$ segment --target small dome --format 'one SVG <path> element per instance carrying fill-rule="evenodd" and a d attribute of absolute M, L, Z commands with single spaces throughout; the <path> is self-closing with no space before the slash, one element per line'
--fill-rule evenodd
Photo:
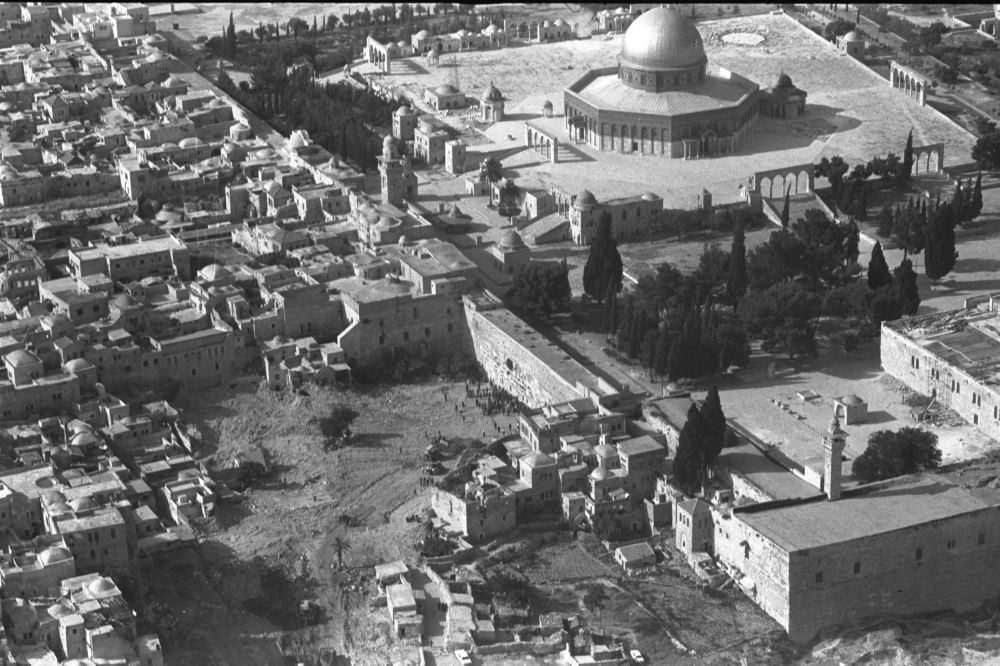
<path fill-rule="evenodd" d="M 418 39 L 426 39 L 430 37 L 431 37 L 431 33 L 427 30 L 422 30 L 417 33 L 416 33 L 415 37 Z"/>
<path fill-rule="evenodd" d="M 16 350 L 10 353 L 5 357 L 5 361 L 12 367 L 17 368 L 37 364 L 41 364 L 41 360 L 33 353 L 23 349 L 21 350 Z"/>
<path fill-rule="evenodd" d="M 166 79 L 162 85 L 168 88 L 186 86 L 187 82 L 180 78 L 172 75 Z"/>
<path fill-rule="evenodd" d="M 786 88 L 794 88 L 794 85 L 790 76 L 785 73 L 779 75 L 774 87 L 777 89 Z"/>
<path fill-rule="evenodd" d="M 616 457 L 618 453 L 616 447 L 606 443 L 598 445 L 594 450 L 596 455 L 600 458 Z"/>
<path fill-rule="evenodd" d="M 425 134 L 432 134 L 435 130 L 434 125 L 428 120 L 424 119 L 419 122 L 418 127 L 421 132 Z"/>
<path fill-rule="evenodd" d="M 66 514 L 72 513 L 72 508 L 69 504 L 64 502 L 60 502 L 47 507 L 48 511 L 51 516 L 58 516 Z"/>
<path fill-rule="evenodd" d="M 404 104 L 395 111 L 395 115 L 400 116 L 412 114 L 412 110 L 409 105 Z"/>
<path fill-rule="evenodd" d="M 408 245 L 409 245 L 410 241 L 406 234 L 402 234 L 399 239 L 398 244 L 399 246 L 404 247 Z"/>
<path fill-rule="evenodd" d="M 192 469 L 188 469 L 181 472 L 177 475 L 178 480 L 182 480 L 201 477 L 200 473 L 196 470 Z"/>
<path fill-rule="evenodd" d="M 50 616 L 54 618 L 62 617 L 68 615 L 74 614 L 74 610 L 70 608 L 62 602 L 58 602 L 47 608 L 47 611 Z M 80 661 L 78 660 L 68 661 L 63 663 L 67 665 L 70 664 L 74 661 Z"/>
<path fill-rule="evenodd" d="M 555 464 L 555 461 L 547 454 L 540 452 L 533 452 L 522 458 L 522 462 L 532 467 L 536 467 Z"/>
<path fill-rule="evenodd" d="M 379 219 L 375 227 L 378 231 L 388 231 L 394 227 L 399 226 L 400 222 L 394 218 L 393 218 L 388 215 L 383 214 Z"/>
<path fill-rule="evenodd" d="M 656 201 L 661 198 L 655 194 L 651 192 L 646 192 L 640 197 L 646 201 Z"/>
<path fill-rule="evenodd" d="M 602 480 L 606 479 L 611 476 L 609 472 L 605 469 L 601 467 L 597 467 L 590 474 L 590 479 L 595 480 Z"/>
<path fill-rule="evenodd" d="M 220 98 L 216 97 L 210 101 L 207 105 L 207 107 L 212 108 L 217 108 L 227 106 L 226 102 Z"/>
<path fill-rule="evenodd" d="M 208 281 L 215 281 L 233 276 L 229 270 L 217 263 L 213 263 L 200 270 L 198 274 L 201 279 Z"/>
<path fill-rule="evenodd" d="M 199 139 L 195 137 L 189 137 L 181 140 L 179 143 L 179 147 L 185 149 L 192 148 L 200 146 L 203 142 Z"/>
<path fill-rule="evenodd" d="M 463 28 L 459 30 L 456 34 L 457 36 L 462 37 L 470 35 L 469 31 Z"/>
<path fill-rule="evenodd" d="M 383 148 L 395 147 L 398 143 L 396 138 L 391 135 L 387 135 L 383 140 Z"/>
<path fill-rule="evenodd" d="M 42 496 L 43 503 L 47 505 L 53 505 L 66 502 L 66 497 L 60 490 L 53 490 L 46 493 Z"/>
<path fill-rule="evenodd" d="M 550 100 L 546 100 L 543 105 L 543 109 L 549 110 L 553 109 L 553 105 L 551 101 Z"/>
<path fill-rule="evenodd" d="M 86 496 L 77 498 L 69 502 L 69 505 L 74 512 L 80 512 L 92 510 L 98 508 L 99 506 L 92 496 Z"/>
<path fill-rule="evenodd" d="M 445 84 L 440 86 L 435 89 L 435 93 L 439 95 L 451 95 L 458 94 L 459 91 L 454 87 L 449 84 Z"/>
<path fill-rule="evenodd" d="M 402 49 L 404 49 L 410 45 L 404 40 L 401 40 L 397 42 L 397 46 Z"/>
<path fill-rule="evenodd" d="M 558 26 L 562 27 L 567 25 L 565 21 L 564 20 L 560 18 L 561 19 L 556 19 L 553 24 L 554 26 Z"/>
<path fill-rule="evenodd" d="M 488 88 L 484 92 L 481 98 L 482 101 L 489 102 L 496 102 L 505 100 L 502 94 L 491 82 Z"/>
<path fill-rule="evenodd" d="M 45 550 L 39 555 L 39 559 L 43 564 L 48 565 L 72 559 L 72 555 L 70 551 L 63 547 L 54 546 Z"/>
<path fill-rule="evenodd" d="M 137 305 L 137 301 L 128 294 L 123 293 L 116 296 L 111 300 L 110 305 L 118 309 L 128 308 Z"/>
<path fill-rule="evenodd" d="M 42 323 L 51 328 L 68 323 L 71 321 L 63 315 L 59 314 L 54 314 L 43 318 Z"/>
<path fill-rule="evenodd" d="M 510 229 L 502 235 L 499 244 L 502 248 L 511 250 L 520 249 L 525 247 L 523 240 L 517 232 L 513 229 Z"/>
<path fill-rule="evenodd" d="M 852 30 L 843 36 L 843 41 L 849 42 L 858 41 L 862 41 L 863 39 L 856 31 Z"/>
<path fill-rule="evenodd" d="M 615 10 L 614 14 L 621 15 L 628 15 L 630 14 L 629 10 L 628 10 L 622 6 L 621 6 L 616 10 Z"/>
<path fill-rule="evenodd" d="M 77 358 L 79 359 L 73 359 L 64 364 L 64 368 L 66 371 L 74 374 L 78 374 L 94 368 L 93 365 L 84 359 Z"/>
<path fill-rule="evenodd" d="M 574 207 L 579 210 L 588 210 L 598 205 L 598 201 L 594 194 L 588 190 L 584 189 L 577 197 L 574 203 Z"/>
<path fill-rule="evenodd" d="M 19 178 L 19 174 L 16 169 L 9 165 L 5 163 L 0 165 L 0 180 L 10 180 Z"/>
<path fill-rule="evenodd" d="M 453 218 L 466 217 L 464 213 L 460 209 L 456 202 L 451 208 L 449 212 L 449 216 Z"/>
<path fill-rule="evenodd" d="M 850 406 L 854 406 L 864 404 L 864 402 L 858 395 L 854 394 L 850 394 L 841 398 L 840 401 L 844 404 Z"/>
<path fill-rule="evenodd" d="M 99 577 L 88 585 L 88 589 L 94 596 L 109 594 L 117 591 L 117 588 L 113 582 L 109 578 Z"/>
<path fill-rule="evenodd" d="M 543 28 L 547 28 L 552 26 L 552 24 L 550 21 L 546 20 L 543 23 Z"/>
<path fill-rule="evenodd" d="M 483 34 L 494 34 L 500 31 L 500 27 L 495 24 L 491 24 L 483 30 Z"/>
<path fill-rule="evenodd" d="M 293 132 L 289 139 L 287 140 L 286 145 L 291 149 L 296 149 L 305 147 L 308 145 L 304 137 L 301 132 Z"/>
<path fill-rule="evenodd" d="M 272 344 L 277 345 L 281 345 L 287 343 L 288 339 L 280 335 L 276 335 L 272 340 Z"/>

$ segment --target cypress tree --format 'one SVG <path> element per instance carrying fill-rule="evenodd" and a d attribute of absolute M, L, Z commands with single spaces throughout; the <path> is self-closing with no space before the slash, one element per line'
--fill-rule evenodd
<path fill-rule="evenodd" d="M 980 215 L 983 209 L 982 188 L 982 174 L 980 170 L 977 176 L 972 195 L 970 209 L 971 214 L 970 219 L 974 219 Z"/>
<path fill-rule="evenodd" d="M 630 328 L 630 334 L 628 340 L 627 355 L 632 359 L 636 359 L 639 357 L 646 324 L 646 315 L 644 310 L 640 308 L 633 308 L 633 314 L 634 320 Z"/>
<path fill-rule="evenodd" d="M 674 382 L 682 378 L 684 370 L 682 357 L 683 349 L 682 351 L 683 344 L 680 335 L 675 335 L 672 340 L 668 356 L 667 365 L 667 374 L 669 381 Z"/>
<path fill-rule="evenodd" d="M 946 204 L 939 209 L 929 213 L 925 235 L 926 243 L 924 252 L 925 262 L 925 273 L 931 279 L 936 281 L 948 274 L 953 268 L 956 259 L 954 225 L 953 227 L 954 215 L 950 204 Z"/>
<path fill-rule="evenodd" d="M 233 12 L 231 10 L 228 27 L 226 34 L 226 54 L 228 58 L 235 59 L 237 52 L 237 43 Z"/>
<path fill-rule="evenodd" d="M 648 369 L 651 378 L 654 369 L 657 349 L 658 349 L 658 343 L 659 331 L 656 327 L 647 329 L 643 336 L 640 353 L 642 366 Z"/>
<path fill-rule="evenodd" d="M 789 212 L 790 204 L 790 188 L 786 190 L 780 218 L 782 227 L 784 228 L 788 228 L 790 211 Z"/>
<path fill-rule="evenodd" d="M 912 266 L 912 262 L 908 258 L 904 258 L 900 264 L 894 271 L 895 282 L 897 286 L 903 305 L 903 314 L 909 315 L 913 315 L 917 313 L 921 300 L 917 283 L 917 276 Z"/>
<path fill-rule="evenodd" d="M 892 279 L 880 242 L 876 241 L 872 251 L 871 258 L 868 269 L 868 284 L 869 288 L 875 291 L 887 284 L 891 283 Z"/>
<path fill-rule="evenodd" d="M 625 299 L 624 306 L 619 314 L 619 323 L 616 338 L 616 347 L 621 351 L 627 351 L 630 338 L 631 338 L 631 330 L 635 323 L 635 319 L 634 306 L 631 298 Z"/>
<path fill-rule="evenodd" d="M 730 256 L 729 273 L 727 284 L 727 292 L 735 307 L 739 300 L 746 293 L 748 280 L 746 265 L 745 233 L 742 223 L 737 223 L 734 233 Z"/>
<path fill-rule="evenodd" d="M 656 354 L 654 361 L 654 369 L 656 375 L 662 377 L 667 376 L 669 367 L 669 358 L 671 347 L 672 339 L 665 329 L 658 334 Z"/>
<path fill-rule="evenodd" d="M 867 188 L 862 187 L 860 195 L 855 205 L 855 217 L 860 221 L 865 221 L 867 214 Z"/>
<path fill-rule="evenodd" d="M 712 385 L 702 406 L 701 412 L 706 428 L 703 444 L 704 463 L 707 471 L 711 469 L 722 450 L 725 442 L 726 426 L 726 418 L 722 408 L 717 386 Z"/>
<path fill-rule="evenodd" d="M 618 305 L 615 291 L 609 288 L 605 296 L 603 315 L 603 321 L 607 337 L 613 336 L 616 333 L 618 325 L 617 308 Z"/>
<path fill-rule="evenodd" d="M 696 405 L 692 404 L 688 412 L 686 422 L 679 436 L 673 464 L 673 472 L 675 480 L 684 492 L 689 495 L 695 494 L 702 479 L 702 474 L 705 466 L 701 442 L 705 435 L 706 426 L 703 418 Z"/>
<path fill-rule="evenodd" d="M 907 138 L 907 140 L 904 151 L 900 174 L 902 182 L 906 182 L 910 179 L 913 166 L 913 146 L 912 127 Z"/>
<path fill-rule="evenodd" d="M 966 200 L 965 191 L 960 181 L 956 186 L 951 203 L 955 215 L 956 223 L 962 223 L 966 221 Z"/>
<path fill-rule="evenodd" d="M 601 214 L 595 236 L 591 244 L 583 275 L 584 292 L 599 303 L 603 298 L 610 284 L 616 291 L 621 285 L 623 273 L 623 266 L 620 254 L 613 236 L 611 215 L 606 211 Z"/>

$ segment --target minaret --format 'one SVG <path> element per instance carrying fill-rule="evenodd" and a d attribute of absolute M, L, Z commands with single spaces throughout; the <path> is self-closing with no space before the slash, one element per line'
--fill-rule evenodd
<path fill-rule="evenodd" d="M 828 429 L 823 437 L 825 455 L 824 484 L 828 500 L 832 501 L 840 498 L 841 490 L 842 456 L 846 443 L 847 434 L 841 430 L 839 420 L 835 413 Z"/>
<path fill-rule="evenodd" d="M 378 159 L 381 178 L 381 188 L 382 200 L 383 204 L 401 205 L 404 198 L 403 183 L 403 166 L 397 151 L 397 140 L 392 135 L 385 137 L 383 144 L 383 154 Z"/>

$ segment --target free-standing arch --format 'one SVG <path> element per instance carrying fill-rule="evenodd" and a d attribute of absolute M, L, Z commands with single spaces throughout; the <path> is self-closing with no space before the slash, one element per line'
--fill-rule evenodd
<path fill-rule="evenodd" d="M 909 67 L 903 65 L 893 60 L 890 66 L 890 75 L 889 80 L 891 87 L 899 90 L 916 101 L 921 105 L 926 105 L 927 90 L 931 87 L 931 80 L 927 77 Z"/>
<path fill-rule="evenodd" d="M 938 143 L 913 148 L 913 168 L 911 172 L 912 175 L 927 173 L 941 173 L 943 169 L 944 157 L 944 143 Z"/>
<path fill-rule="evenodd" d="M 748 190 L 767 198 L 780 197 L 784 196 L 786 188 L 791 185 L 790 194 L 799 194 L 813 191 L 815 187 L 814 165 L 811 163 L 782 168 L 756 172 L 748 178 Z M 774 186 L 779 185 L 780 189 Z"/>

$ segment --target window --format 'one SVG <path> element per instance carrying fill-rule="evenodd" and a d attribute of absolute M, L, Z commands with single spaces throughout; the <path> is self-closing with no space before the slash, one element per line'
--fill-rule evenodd
<path fill-rule="evenodd" d="M 954 549 L 954 548 L 956 544 L 956 539 L 952 539 L 947 542 L 947 549 Z"/>
<path fill-rule="evenodd" d="M 815 582 L 818 584 L 823 582 L 823 573 L 824 572 L 820 571 L 815 573 Z"/>
<path fill-rule="evenodd" d="M 986 540 L 986 533 L 984 532 L 980 532 L 978 536 L 978 545 L 984 545 Z"/>
<path fill-rule="evenodd" d="M 452 323 L 448 323 L 447 326 L 447 331 L 449 332 L 453 332 L 453 325 Z"/>
<path fill-rule="evenodd" d="M 854 575 L 859 575 L 861 571 L 861 563 L 859 562 L 855 562 L 854 565 Z"/>
<path fill-rule="evenodd" d="M 916 558 L 914 558 L 918 561 L 922 559 L 922 547 L 918 547 L 915 552 Z"/>
<path fill-rule="evenodd" d="M 90 553 L 90 558 L 92 559 L 96 559 L 96 552 L 95 550 L 91 550 Z"/>
<path fill-rule="evenodd" d="M 430 327 L 425 327 L 425 337 L 430 337 L 431 333 L 431 331 Z"/>
<path fill-rule="evenodd" d="M 404 341 L 408 341 L 409 339 L 409 332 L 405 331 L 404 330 L 403 337 Z"/>
<path fill-rule="evenodd" d="M 416 319 L 418 318 L 418 310 L 417 308 L 413 308 L 413 318 Z"/>

